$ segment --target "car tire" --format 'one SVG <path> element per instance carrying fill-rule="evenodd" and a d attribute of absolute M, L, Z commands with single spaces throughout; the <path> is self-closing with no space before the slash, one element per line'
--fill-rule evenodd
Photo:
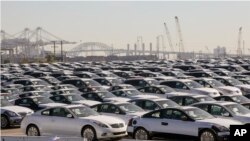
<path fill-rule="evenodd" d="M 136 129 L 133 135 L 133 138 L 137 140 L 150 140 L 151 138 L 149 132 L 144 128 L 140 127 Z"/>
<path fill-rule="evenodd" d="M 4 115 L 1 115 L 1 128 L 8 128 L 10 125 L 8 117 Z"/>
<path fill-rule="evenodd" d="M 82 137 L 85 139 L 83 140 L 90 141 L 97 141 L 96 133 L 93 127 L 91 126 L 87 126 L 83 128 L 82 131 Z"/>
<path fill-rule="evenodd" d="M 33 125 L 29 125 L 26 130 L 26 135 L 29 136 L 40 136 L 40 132 L 37 126 L 32 124 Z"/>
<path fill-rule="evenodd" d="M 214 132 L 210 130 L 204 130 L 200 133 L 199 137 L 199 141 L 217 141 L 217 140 L 216 136 Z"/>

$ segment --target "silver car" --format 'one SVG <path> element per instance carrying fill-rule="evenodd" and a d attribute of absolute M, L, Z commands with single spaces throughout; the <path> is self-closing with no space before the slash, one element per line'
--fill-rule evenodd
<path fill-rule="evenodd" d="M 79 105 L 69 105 L 65 106 L 60 106 L 48 108 L 37 112 L 31 115 L 24 118 L 21 124 L 21 128 L 23 133 L 27 134 L 29 136 L 41 136 L 48 135 L 75 136 L 82 137 L 88 141 L 93 141 L 93 140 L 109 138 L 110 139 L 119 138 L 123 137 L 127 135 L 125 122 L 123 120 L 113 117 L 103 115 L 99 115 L 98 113 L 91 109 L 85 106 Z"/>

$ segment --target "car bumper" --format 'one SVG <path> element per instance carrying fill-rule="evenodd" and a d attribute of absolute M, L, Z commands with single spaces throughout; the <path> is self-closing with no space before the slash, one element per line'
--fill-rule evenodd
<path fill-rule="evenodd" d="M 217 133 L 217 141 L 229 141 L 230 133 L 228 132 L 221 132 Z"/>
<path fill-rule="evenodd" d="M 15 125 L 20 125 L 23 118 L 24 117 L 9 117 L 9 121 L 10 125 L 14 126 Z"/>
<path fill-rule="evenodd" d="M 118 138 L 122 137 L 127 136 L 127 132 L 125 127 L 123 128 L 113 128 L 111 129 L 109 128 L 98 131 L 97 132 L 97 137 L 98 139 L 111 138 Z"/>

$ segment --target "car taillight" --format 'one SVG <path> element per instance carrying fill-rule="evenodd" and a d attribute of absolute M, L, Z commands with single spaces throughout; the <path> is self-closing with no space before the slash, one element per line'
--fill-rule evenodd
<path fill-rule="evenodd" d="M 132 126 L 132 124 L 133 118 L 131 118 L 128 123 L 128 126 Z"/>

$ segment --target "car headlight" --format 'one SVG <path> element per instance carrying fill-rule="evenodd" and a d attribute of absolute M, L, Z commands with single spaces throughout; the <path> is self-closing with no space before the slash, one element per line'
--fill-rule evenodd
<path fill-rule="evenodd" d="M 7 115 L 9 115 L 11 117 L 17 117 L 18 115 L 14 112 L 10 111 L 6 111 Z"/>
<path fill-rule="evenodd" d="M 92 123 L 94 123 L 100 127 L 104 128 L 108 128 L 109 127 L 105 124 L 100 122 L 95 121 Z"/>
<path fill-rule="evenodd" d="M 213 129 L 217 132 L 229 132 L 230 131 L 227 127 L 219 125 L 213 125 L 212 128 Z"/>

